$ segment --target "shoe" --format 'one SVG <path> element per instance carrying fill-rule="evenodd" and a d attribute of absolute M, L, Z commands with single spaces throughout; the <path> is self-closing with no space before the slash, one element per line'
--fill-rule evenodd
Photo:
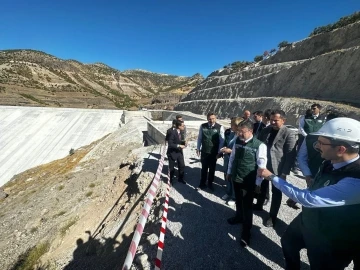
<path fill-rule="evenodd" d="M 274 219 L 271 217 L 270 216 L 266 222 L 265 221 L 265 226 L 268 227 L 274 227 L 275 225 L 275 219 Z"/>
<path fill-rule="evenodd" d="M 226 194 L 220 199 L 224 200 L 228 200 L 230 196 L 227 194 Z"/>
<path fill-rule="evenodd" d="M 256 211 L 263 211 L 264 210 L 262 206 L 257 204 L 253 204 L 253 210 Z"/>
<path fill-rule="evenodd" d="M 182 179 L 183 180 L 179 180 L 180 183 L 187 184 L 187 182 L 186 181 Z"/>
<path fill-rule="evenodd" d="M 234 217 L 230 217 L 232 218 L 227 219 L 227 222 L 231 225 L 233 225 L 242 223 L 242 219 L 236 216 Z"/>
<path fill-rule="evenodd" d="M 235 201 L 231 199 L 226 203 L 230 206 L 234 206 L 235 205 Z"/>
<path fill-rule="evenodd" d="M 206 184 L 201 184 L 195 189 L 199 190 L 200 188 L 202 190 L 206 188 L 207 187 Z"/>

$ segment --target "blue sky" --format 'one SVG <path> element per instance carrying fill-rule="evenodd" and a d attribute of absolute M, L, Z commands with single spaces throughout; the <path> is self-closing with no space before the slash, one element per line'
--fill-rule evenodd
<path fill-rule="evenodd" d="M 254 56 L 276 47 L 278 43 L 284 40 L 291 42 L 306 38 L 315 27 L 335 22 L 341 17 L 360 10 L 360 0 L 311 0 L 294 1 L 274 0 L 255 0 L 251 1 L 231 0 L 218 1 L 208 0 L 178 0 L 134 0 L 130 1 L 96 0 L 63 0 L 59 1 L 41 0 L 0 0 L 0 49 L 31 49 L 40 50 L 64 59 L 75 59 L 85 63 L 102 62 L 120 70 L 133 69 L 143 69 L 151 71 L 179 75 L 190 76 L 198 72 L 206 77 L 213 71 L 237 60 L 253 60 Z"/>

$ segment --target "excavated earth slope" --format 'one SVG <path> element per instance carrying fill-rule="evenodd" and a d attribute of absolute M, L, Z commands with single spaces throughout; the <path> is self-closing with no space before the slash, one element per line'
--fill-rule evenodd
<path fill-rule="evenodd" d="M 217 70 L 210 75 L 175 106 L 174 110 L 184 110 L 196 113 L 205 114 L 209 111 L 214 111 L 221 117 L 227 117 L 241 113 L 245 108 L 251 111 L 270 108 L 282 108 L 289 116 L 289 121 L 294 122 L 308 108 L 311 103 L 316 102 L 323 104 L 325 108 L 335 107 L 346 113 L 350 112 L 352 117 L 360 119 L 360 75 L 359 71 L 360 65 L 360 23 L 355 23 L 346 27 L 305 39 L 280 50 L 269 58 L 235 73 L 228 69 Z"/>

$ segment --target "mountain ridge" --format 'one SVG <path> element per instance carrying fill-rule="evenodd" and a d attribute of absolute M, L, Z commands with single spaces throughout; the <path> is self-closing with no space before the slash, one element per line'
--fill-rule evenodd
<path fill-rule="evenodd" d="M 122 71 L 100 62 L 86 64 L 74 59 L 62 59 L 42 51 L 27 49 L 0 50 L 0 105 L 35 106 L 66 107 L 85 108 L 134 109 L 151 103 L 151 99 L 158 93 L 163 92 L 179 96 L 178 89 L 182 89 L 181 94 L 187 93 L 204 78 L 198 73 L 190 77 L 165 74 L 142 70 L 130 70 Z"/>

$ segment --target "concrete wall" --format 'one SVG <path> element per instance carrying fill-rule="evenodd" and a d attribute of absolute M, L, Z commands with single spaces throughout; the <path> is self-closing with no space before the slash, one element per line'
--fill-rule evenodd
<path fill-rule="evenodd" d="M 0 187 L 7 182 L 15 175 L 33 167 L 50 162 L 54 160 L 62 158 L 68 155 L 71 148 L 75 149 L 87 145 L 100 138 L 119 129 L 120 119 L 122 114 L 122 110 L 107 110 L 63 108 L 24 107 L 7 106 L 0 106 Z"/>
<path fill-rule="evenodd" d="M 148 122 L 147 125 L 147 130 L 148 134 L 153 140 L 159 144 L 163 144 L 165 142 L 165 138 L 166 134 L 160 130 L 154 125 L 150 122 Z"/>
<path fill-rule="evenodd" d="M 148 111 L 123 111 L 123 114 L 121 118 L 121 120 L 125 125 L 129 120 L 130 118 L 139 117 L 146 117 L 151 118 L 151 113 Z"/>

